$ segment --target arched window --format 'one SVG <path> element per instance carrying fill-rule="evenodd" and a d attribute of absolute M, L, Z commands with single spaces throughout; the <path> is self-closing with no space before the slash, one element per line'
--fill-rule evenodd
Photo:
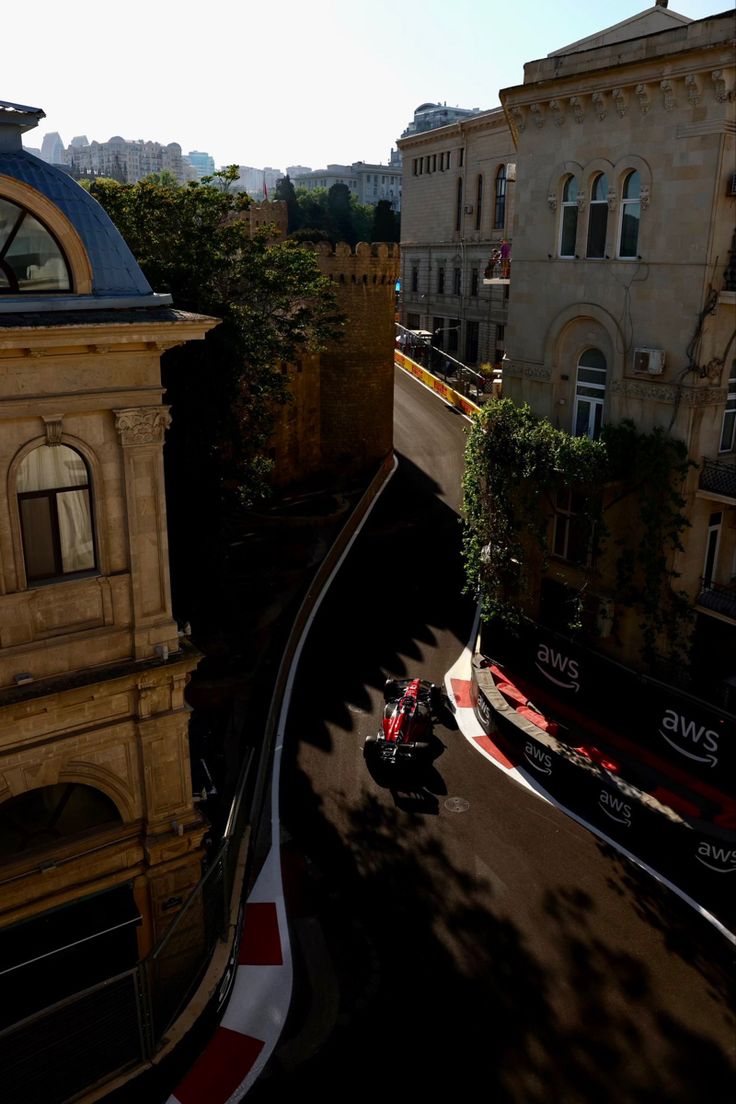
<path fill-rule="evenodd" d="M 476 204 L 475 221 L 475 229 L 479 230 L 481 225 L 482 215 L 483 189 L 483 177 L 479 174 L 477 178 Z"/>
<path fill-rule="evenodd" d="M 571 175 L 565 179 L 562 192 L 562 209 L 560 223 L 560 232 L 559 253 L 560 257 L 574 257 L 576 248 L 577 225 L 578 215 L 578 196 L 579 192 L 578 183 L 575 177 Z"/>
<path fill-rule="evenodd" d="M 505 225 L 506 183 L 506 172 L 505 165 L 501 165 L 497 172 L 495 182 L 495 197 L 493 229 L 504 229 Z"/>
<path fill-rule="evenodd" d="M 0 197 L 0 294 L 34 294 L 51 292 L 70 291 L 72 287 L 68 264 L 58 244 L 48 229 L 29 212 L 11 201 Z"/>
<path fill-rule="evenodd" d="M 638 240 L 640 216 L 640 203 L 641 181 L 639 171 L 631 171 L 624 179 L 622 194 L 619 256 L 623 258 L 635 258 L 638 254 Z"/>
<path fill-rule="evenodd" d="M 94 569 L 96 564 L 87 466 L 82 456 L 70 447 L 63 445 L 42 445 L 26 455 L 19 465 L 16 486 L 21 525 L 26 577 L 29 582 L 55 579 Z"/>
<path fill-rule="evenodd" d="M 596 176 L 592 183 L 590 194 L 587 247 L 586 254 L 588 258 L 603 258 L 605 254 L 608 207 L 608 185 L 607 176 L 602 173 Z"/>
<path fill-rule="evenodd" d="M 68 841 L 86 832 L 112 826 L 121 822 L 121 816 L 111 799 L 95 788 L 79 783 L 61 783 L 28 791 L 7 800 L 0 807 L 0 859 L 12 858 L 26 851 L 45 848 Z"/>
<path fill-rule="evenodd" d="M 595 439 L 599 438 L 602 423 L 605 394 L 607 369 L 605 357 L 599 349 L 590 348 L 582 354 L 578 363 L 576 385 L 573 432 L 575 436 L 585 436 Z"/>
<path fill-rule="evenodd" d="M 463 186 L 462 178 L 458 178 L 456 188 L 456 214 L 455 227 L 456 231 L 460 231 L 462 223 Z"/>

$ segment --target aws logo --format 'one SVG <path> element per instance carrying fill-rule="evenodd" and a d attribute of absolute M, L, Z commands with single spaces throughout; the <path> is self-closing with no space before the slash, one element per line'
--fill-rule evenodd
<path fill-rule="evenodd" d="M 491 718 L 490 707 L 485 695 L 479 692 L 475 708 L 477 716 L 484 728 L 489 729 L 491 722 Z"/>
<path fill-rule="evenodd" d="M 599 806 L 604 813 L 611 819 L 627 827 L 631 826 L 631 806 L 620 798 L 604 790 L 599 793 Z"/>
<path fill-rule="evenodd" d="M 672 709 L 667 709 L 660 723 L 659 734 L 679 753 L 695 761 L 708 764 L 713 768 L 718 762 L 718 734 L 704 725 L 700 725 Z"/>
<path fill-rule="evenodd" d="M 524 753 L 529 765 L 539 772 L 550 776 L 552 769 L 552 758 L 550 754 L 533 742 L 529 741 L 524 745 Z"/>
<path fill-rule="evenodd" d="M 536 659 L 537 669 L 550 681 L 559 687 L 577 692 L 580 688 L 578 665 L 576 661 L 545 644 L 541 644 L 538 649 Z"/>
<path fill-rule="evenodd" d="M 700 862 L 711 870 L 718 873 L 736 873 L 736 848 L 728 848 L 703 841 L 699 845 L 696 852 L 696 857 Z"/>

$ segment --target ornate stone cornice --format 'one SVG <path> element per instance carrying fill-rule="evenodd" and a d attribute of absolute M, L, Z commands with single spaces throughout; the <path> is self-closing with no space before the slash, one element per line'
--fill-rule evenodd
<path fill-rule="evenodd" d="M 591 98 L 597 118 L 601 121 L 606 117 L 607 112 L 605 94 L 601 91 L 592 92 Z"/>
<path fill-rule="evenodd" d="M 582 123 L 584 119 L 584 108 L 583 99 L 579 96 L 576 95 L 571 97 L 569 101 L 573 114 L 574 119 L 578 123 Z"/>
<path fill-rule="evenodd" d="M 612 97 L 614 101 L 615 108 L 619 117 L 623 117 L 627 111 L 627 96 L 625 90 L 621 88 L 614 88 L 612 91 Z"/>
<path fill-rule="evenodd" d="M 673 83 L 671 80 L 662 80 L 660 83 L 660 88 L 662 95 L 662 99 L 665 110 L 670 111 L 676 107 L 675 91 Z"/>
<path fill-rule="evenodd" d="M 565 122 L 565 116 L 561 101 L 557 99 L 552 99 L 549 104 L 549 108 L 554 124 L 559 127 Z"/>
<path fill-rule="evenodd" d="M 163 444 L 165 430 L 170 426 L 171 418 L 168 406 L 130 408 L 113 411 L 115 418 L 115 426 L 123 446 L 157 444 Z"/>
<path fill-rule="evenodd" d="M 679 401 L 680 405 L 688 407 L 699 407 L 724 404 L 727 394 L 726 388 L 681 386 L 628 378 L 612 381 L 611 391 L 622 394 L 628 398 L 651 400 L 672 404 Z"/>

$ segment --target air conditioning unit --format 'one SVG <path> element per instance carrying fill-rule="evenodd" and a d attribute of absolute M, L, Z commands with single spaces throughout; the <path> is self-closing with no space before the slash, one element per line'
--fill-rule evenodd
<path fill-rule="evenodd" d="M 655 348 L 638 348 L 634 349 L 633 368 L 634 372 L 643 374 L 656 375 L 663 373 L 665 359 L 665 355 L 664 350 Z"/>

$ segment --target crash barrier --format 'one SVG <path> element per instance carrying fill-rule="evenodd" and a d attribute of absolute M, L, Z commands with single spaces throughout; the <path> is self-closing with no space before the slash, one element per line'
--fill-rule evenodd
<path fill-rule="evenodd" d="M 483 729 L 517 767 L 568 810 L 603 835 L 617 843 L 709 912 L 727 931 L 736 932 L 736 900 L 733 894 L 733 876 L 736 872 L 736 834 L 732 829 L 733 806 L 725 794 L 718 805 L 720 817 L 712 804 L 710 816 L 697 806 L 698 791 L 687 800 L 676 792 L 679 772 L 673 769 L 668 779 L 666 761 L 662 761 L 663 772 L 654 770 L 651 759 L 642 752 L 640 761 L 620 755 L 620 749 L 597 741 L 595 735 L 557 725 L 543 705 L 535 683 L 535 701 L 526 700 L 526 708 L 513 705 L 499 689 L 505 676 L 495 662 L 476 653 L 472 660 L 471 696 L 474 712 Z"/>
<path fill-rule="evenodd" d="M 248 820 L 247 793 L 252 780 L 254 752 L 251 747 L 244 759 L 223 840 L 200 880 L 156 946 L 133 969 L 103 981 L 0 1031 L 0 1067 L 2 1071 L 2 1101 L 8 1104 L 65 1104 L 98 1082 L 104 1084 L 141 1066 L 158 1055 L 168 1043 L 172 1026 L 199 987 L 218 946 L 237 937 L 239 896 Z"/>
<path fill-rule="evenodd" d="M 459 370 L 453 375 L 451 384 L 438 376 L 404 353 L 395 349 L 394 358 L 395 365 L 418 379 L 429 388 L 438 394 L 448 403 L 457 408 L 470 417 L 481 409 L 486 387 L 488 383 L 483 377 L 469 369 Z M 427 350 L 431 353 L 435 350 Z"/>

